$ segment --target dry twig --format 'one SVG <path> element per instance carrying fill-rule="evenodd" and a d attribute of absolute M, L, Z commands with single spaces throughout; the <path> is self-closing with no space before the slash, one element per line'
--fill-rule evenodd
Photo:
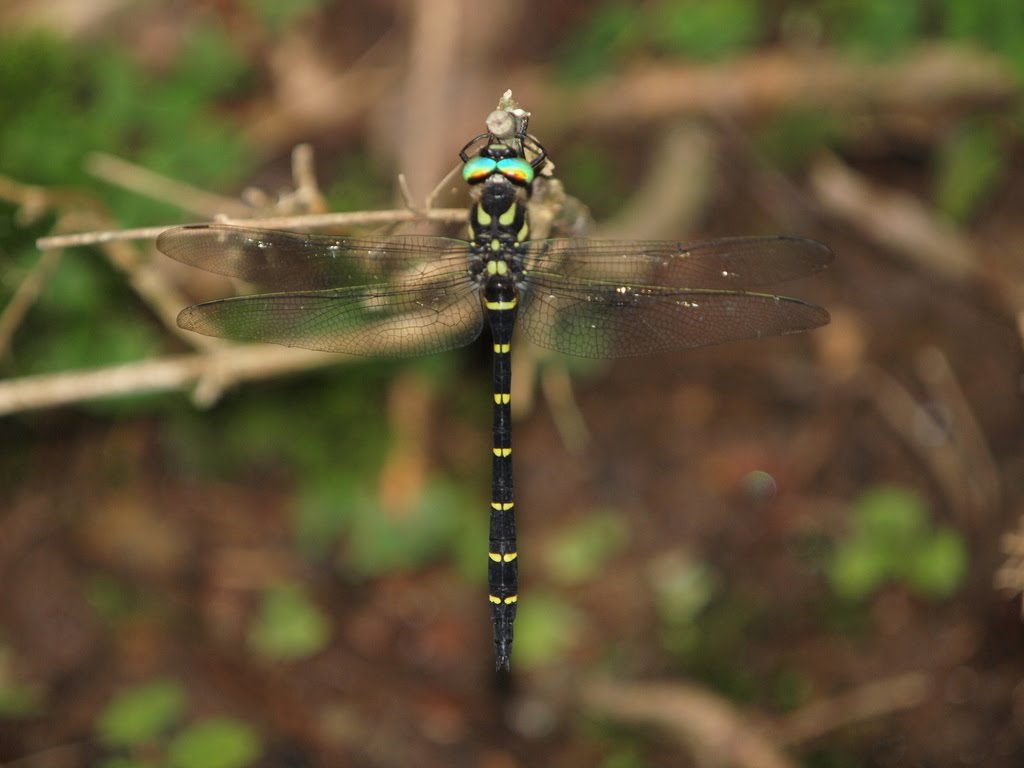
<path fill-rule="evenodd" d="M 961 46 L 925 46 L 895 62 L 846 59 L 828 51 L 794 53 L 782 50 L 761 51 L 727 63 L 702 66 L 669 65 L 644 67 L 620 76 L 606 78 L 582 91 L 559 89 L 539 80 L 519 87 L 539 113 L 562 117 L 562 124 L 602 126 L 634 125 L 685 114 L 728 114 L 739 117 L 796 109 L 832 109 L 845 112 L 870 111 L 874 116 L 895 116 L 1006 107 L 1018 99 L 1018 87 L 1012 72 L 1001 57 Z"/>
<path fill-rule="evenodd" d="M 588 684 L 581 694 L 584 704 L 594 712 L 614 720 L 633 724 L 658 726 L 691 748 L 702 764 L 743 768 L 796 768 L 796 763 L 788 758 L 741 713 L 724 699 L 698 687 L 680 683 L 626 683 L 607 680 Z"/>

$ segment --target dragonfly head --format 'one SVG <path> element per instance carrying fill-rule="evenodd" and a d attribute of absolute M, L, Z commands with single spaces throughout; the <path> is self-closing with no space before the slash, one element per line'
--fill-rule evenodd
<path fill-rule="evenodd" d="M 478 155 L 467 160 L 464 164 L 462 174 L 465 181 L 471 185 L 487 182 L 509 182 L 517 187 L 529 188 L 535 177 L 534 167 L 523 158 L 517 155 L 513 149 L 503 144 L 490 144 L 483 147 Z"/>

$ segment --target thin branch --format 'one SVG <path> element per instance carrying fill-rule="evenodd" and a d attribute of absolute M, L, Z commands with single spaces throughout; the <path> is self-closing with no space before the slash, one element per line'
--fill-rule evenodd
<path fill-rule="evenodd" d="M 934 400 L 947 408 L 950 416 L 948 427 L 950 441 L 959 456 L 962 476 L 972 502 L 972 508 L 984 512 L 993 513 L 999 508 L 1001 496 L 1001 481 L 996 462 L 970 402 L 966 396 L 946 355 L 938 347 L 930 346 L 919 351 L 914 359 L 916 372 Z M 979 521 L 970 521 L 977 525 Z"/>
<path fill-rule="evenodd" d="M 198 216 L 209 218 L 225 213 L 241 217 L 246 215 L 248 208 L 236 199 L 211 193 L 175 179 L 170 178 L 113 155 L 97 152 L 86 156 L 86 171 L 98 178 L 135 193 L 169 204 Z"/>
<path fill-rule="evenodd" d="M 580 695 L 586 706 L 604 717 L 627 723 L 658 726 L 692 749 L 699 762 L 743 768 L 795 768 L 796 764 L 781 750 L 795 747 L 820 738 L 841 728 L 919 706 L 931 692 L 932 680 L 926 673 L 913 672 L 875 681 L 834 697 L 817 701 L 790 715 L 780 718 L 772 725 L 765 725 L 765 718 L 745 713 L 720 696 L 694 685 L 682 683 L 628 683 L 607 679 L 585 685 Z"/>
<path fill-rule="evenodd" d="M 964 520 L 974 508 L 972 496 L 961 457 L 949 440 L 945 439 L 944 425 L 937 424 L 932 414 L 918 402 L 900 382 L 883 370 L 870 364 L 864 364 L 855 381 L 865 397 L 889 426 L 921 460 L 943 492 L 944 497 L 952 510 Z"/>
<path fill-rule="evenodd" d="M 266 345 L 225 346 L 212 354 L 195 354 L 122 364 L 89 371 L 78 371 L 39 375 L 0 381 L 0 416 L 111 397 L 178 390 L 197 383 L 201 384 L 200 405 L 209 405 L 227 389 L 241 381 L 257 380 L 275 377 L 282 373 L 318 368 L 350 361 L 355 358 L 338 355 Z"/>
<path fill-rule="evenodd" d="M 644 66 L 618 76 L 605 78 L 583 90 L 554 87 L 539 75 L 532 83 L 524 76 L 517 78 L 517 90 L 526 94 L 536 113 L 547 115 L 546 124 L 561 122 L 561 129 L 582 125 L 605 127 L 642 124 L 687 114 L 718 114 L 723 112 L 742 117 L 795 109 L 832 109 L 845 113 L 870 111 L 872 115 L 897 117 L 908 114 L 975 111 L 981 108 L 1002 109 L 1016 102 L 1019 92 L 1014 74 L 1002 57 L 960 45 L 935 45 L 918 48 L 896 62 L 849 59 L 825 51 L 801 52 L 778 50 L 759 52 L 725 64 Z"/>
<path fill-rule="evenodd" d="M 0 358 L 8 352 L 11 341 L 17 329 L 38 298 L 47 282 L 54 272 L 61 259 L 62 251 L 55 250 L 41 253 L 39 258 L 17 288 L 13 297 L 0 314 Z"/>
<path fill-rule="evenodd" d="M 696 752 L 699 763 L 702 757 L 711 765 L 737 766 L 741 768 L 796 768 L 797 764 L 781 752 L 744 714 L 721 697 L 693 685 L 658 683 L 647 684 L 625 683 L 608 679 L 587 685 L 580 694 L 586 706 L 596 713 L 617 721 L 635 724 L 658 726 Z"/>
<path fill-rule="evenodd" d="M 397 223 L 422 219 L 445 223 L 457 223 L 465 220 L 466 211 L 461 209 L 436 209 L 420 214 L 405 210 L 393 210 L 316 214 L 254 218 L 241 218 L 221 217 L 216 220 L 221 223 L 270 229 L 310 229 L 362 225 Z M 42 250 L 98 244 L 127 240 L 153 239 L 171 227 L 165 225 L 124 230 L 113 230 L 43 237 L 37 240 L 36 246 Z"/>
<path fill-rule="evenodd" d="M 773 741 L 782 746 L 790 747 L 812 741 L 852 724 L 885 716 L 895 712 L 912 709 L 920 705 L 929 694 L 932 684 L 930 676 L 920 672 L 911 672 L 887 679 L 872 682 L 840 695 L 814 702 L 792 714 L 782 718 L 770 730 Z"/>

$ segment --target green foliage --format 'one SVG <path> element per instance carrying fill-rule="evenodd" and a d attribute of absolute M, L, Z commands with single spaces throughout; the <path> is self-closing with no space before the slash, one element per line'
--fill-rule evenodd
<path fill-rule="evenodd" d="M 33 686 L 16 681 L 14 671 L 15 661 L 13 651 L 5 645 L 0 644 L 0 721 L 32 717 L 40 713 L 42 703 L 39 690 Z"/>
<path fill-rule="evenodd" d="M 676 648 L 680 649 L 692 643 L 696 638 L 694 632 L 698 627 L 698 616 L 711 603 L 716 587 L 716 577 L 704 562 L 695 561 L 681 553 L 670 553 L 660 557 L 651 567 L 651 582 L 654 593 L 656 610 L 661 621 Z"/>
<path fill-rule="evenodd" d="M 305 18 L 312 16 L 315 11 L 326 5 L 325 0 L 293 0 L 283 3 L 278 0 L 243 0 L 243 4 L 253 13 L 257 15 L 270 30 L 279 33 Z"/>
<path fill-rule="evenodd" d="M 807 768 L 863 768 L 864 763 L 861 757 L 837 748 L 817 748 L 810 751 L 802 763 Z"/>
<path fill-rule="evenodd" d="M 385 404 L 382 393 L 394 364 L 368 364 L 358 363 L 285 382 L 251 384 L 231 394 L 211 410 L 201 413 L 182 400 L 174 419 L 166 424 L 166 443 L 175 460 L 190 471 L 215 476 L 237 473 L 262 464 L 295 470 L 311 481 L 336 482 L 344 488 L 347 478 L 361 478 L 378 466 L 386 448 Z"/>
<path fill-rule="evenodd" d="M 36 342 L 18 348 L 18 365 L 23 373 L 37 373 L 138 360 L 153 354 L 160 348 L 161 333 L 144 318 L 128 321 L 120 310 L 132 299 L 122 277 L 90 254 L 76 251 L 67 254 L 47 285 L 38 303 L 38 311 L 24 331 L 31 333 Z"/>
<path fill-rule="evenodd" d="M 984 119 L 967 120 L 954 135 L 941 147 L 938 162 L 935 197 L 938 208 L 955 221 L 961 223 L 969 221 L 988 197 L 994 188 L 1002 179 L 1009 164 L 1009 159 L 1003 149 L 994 126 Z"/>
<path fill-rule="evenodd" d="M 144 613 L 148 607 L 144 603 L 142 595 L 135 591 L 134 584 L 118 579 L 108 574 L 98 573 L 90 576 L 85 586 L 85 594 L 91 608 L 107 620 L 116 621 Z"/>
<path fill-rule="evenodd" d="M 630 530 L 620 514 L 607 510 L 588 515 L 584 520 L 562 532 L 548 541 L 545 557 L 549 571 L 554 579 L 564 584 L 578 584 L 589 580 L 625 545 Z"/>
<path fill-rule="evenodd" d="M 134 747 L 154 740 L 166 733 L 183 714 L 186 701 L 185 691 L 180 684 L 172 680 L 158 680 L 120 693 L 105 707 L 98 720 L 98 736 L 103 743 L 111 747 Z"/>
<path fill-rule="evenodd" d="M 967 569 L 967 548 L 959 534 L 948 528 L 935 529 L 930 523 L 925 502 L 912 491 L 898 487 L 880 487 L 864 493 L 853 507 L 853 535 L 836 549 L 828 571 L 830 581 L 837 595 L 850 600 L 861 600 L 888 582 L 901 581 L 924 597 L 938 599 L 950 596 L 959 588 Z"/>
<path fill-rule="evenodd" d="M 82 170 L 85 154 L 104 150 L 127 157 L 155 170 L 185 176 L 194 183 L 218 185 L 245 174 L 247 150 L 232 129 L 206 110 L 203 103 L 236 87 L 246 68 L 221 29 L 208 27 L 199 29 L 178 58 L 174 71 L 159 79 L 142 72 L 135 62 L 111 46 L 75 47 L 41 35 L 0 36 L 0 136 L 0 171 L 22 181 L 53 185 L 96 185 Z M 164 206 L 121 191 L 103 187 L 104 199 L 124 225 L 148 222 L 169 214 Z"/>
<path fill-rule="evenodd" d="M 104 760 L 99 764 L 100 768 L 152 768 L 152 764 L 148 762 L 140 760 L 119 756 Z"/>
<path fill-rule="evenodd" d="M 657 48 L 666 52 L 702 60 L 720 60 L 752 48 L 760 33 L 759 5 L 755 0 L 716 0 L 712 3 L 705 0 L 661 0 L 655 8 L 648 23 L 651 39 Z"/>
<path fill-rule="evenodd" d="M 708 565 L 681 552 L 664 555 L 652 564 L 651 579 L 660 626 L 661 641 L 664 648 L 681 662 L 687 674 L 735 699 L 748 700 L 756 688 L 751 670 L 741 661 L 745 658 L 744 648 L 752 634 L 757 615 L 745 602 L 737 598 L 715 601 L 719 581 Z"/>
<path fill-rule="evenodd" d="M 526 668 L 549 665 L 560 661 L 572 647 L 583 624 L 583 619 L 569 603 L 550 593 L 531 589 L 528 599 L 518 605 L 513 662 L 517 667 Z"/>
<path fill-rule="evenodd" d="M 262 751 L 259 737 L 254 729 L 242 722 L 227 718 L 213 718 L 198 723 L 188 728 L 174 738 L 169 746 L 167 760 L 168 768 L 243 768 L 256 762 Z"/>
<path fill-rule="evenodd" d="M 947 0 L 940 4 L 943 33 L 954 39 L 973 42 L 1006 57 L 1014 66 L 1019 74 L 1024 74 L 1024 4 L 1011 0 Z"/>
<path fill-rule="evenodd" d="M 298 586 L 287 584 L 273 586 L 264 594 L 258 617 L 249 634 L 249 644 L 259 653 L 267 658 L 284 661 L 301 659 L 315 654 L 324 648 L 329 640 L 330 626 L 324 614 L 309 599 Z"/>
<path fill-rule="evenodd" d="M 38 34 L 0 35 L 0 172 L 23 182 L 92 188 L 121 225 L 150 223 L 179 213 L 129 192 L 113 189 L 84 174 L 83 165 L 88 152 L 105 151 L 128 157 L 152 169 L 186 177 L 194 183 L 219 185 L 245 174 L 248 151 L 229 126 L 209 111 L 205 103 L 237 87 L 247 69 L 219 27 L 197 28 L 171 70 L 158 77 L 142 70 L 137 63 L 113 46 L 76 46 Z M 151 356 L 161 348 L 166 335 L 149 315 L 138 313 L 139 305 L 121 275 L 93 253 L 77 249 L 66 254 L 16 338 L 3 372 L 10 376 L 131 361 Z M 1 216 L 0 235 L 11 264 L 23 274 L 40 258 L 29 234 L 14 230 L 9 216 Z M 17 283 L 17 271 L 8 272 L 8 286 Z"/>
<path fill-rule="evenodd" d="M 592 77 L 606 70 L 614 60 L 639 44 L 641 38 L 637 25 L 637 12 L 633 6 L 620 0 L 613 0 L 603 4 L 592 13 L 577 32 L 562 58 L 561 69 L 563 76 L 571 80 L 579 80 Z"/>
<path fill-rule="evenodd" d="M 875 56 L 890 56 L 901 52 L 918 39 L 923 33 L 925 5 L 924 0 L 901 0 L 897 3 L 890 0 L 828 0 L 826 10 L 831 22 L 832 38 L 841 46 L 852 52 Z"/>
<path fill-rule="evenodd" d="M 567 189 L 571 190 L 572 194 L 586 200 L 595 218 L 599 220 L 614 212 L 623 202 L 623 184 L 612 156 L 600 146 L 577 142 L 566 149 L 559 158 L 558 172 Z"/>
<path fill-rule="evenodd" d="M 0 721 L 27 718 L 36 716 L 41 713 L 41 698 L 38 690 L 28 685 L 13 683 L 0 683 Z"/>
<path fill-rule="evenodd" d="M 808 676 L 797 669 L 786 668 L 779 671 L 775 678 L 773 686 L 774 690 L 773 695 L 775 707 L 783 711 L 794 711 L 805 705 L 811 700 L 812 682 Z"/>
<path fill-rule="evenodd" d="M 187 694 L 181 684 L 172 680 L 157 680 L 141 686 L 123 691 L 114 697 L 100 714 L 97 723 L 97 737 L 106 747 L 121 750 L 127 753 L 114 755 L 102 763 L 103 768 L 132 768 L 159 765 L 169 768 L 242 768 L 255 762 L 260 756 L 261 748 L 258 736 L 247 724 L 228 718 L 212 718 L 203 720 L 175 733 L 171 733 L 184 714 Z M 166 760 L 154 762 L 165 749 Z"/>
<path fill-rule="evenodd" d="M 762 616 L 747 602 L 737 596 L 730 599 L 710 602 L 700 613 L 699 620 L 694 623 L 662 626 L 662 642 L 668 651 L 679 658 L 687 674 L 734 700 L 744 702 L 752 700 L 765 686 L 757 679 L 748 662 L 750 638 L 760 636 L 758 624 Z"/>
<path fill-rule="evenodd" d="M 620 0 L 612 0 L 598 7 L 582 24 L 563 55 L 560 68 L 563 76 L 572 81 L 590 78 L 621 65 L 624 58 L 639 53 L 675 56 L 701 60 L 720 60 L 743 52 L 753 46 L 760 34 L 759 4 L 754 0 L 663 0 L 649 6 L 640 6 Z"/>
<path fill-rule="evenodd" d="M 641 750 L 637 746 L 629 745 L 617 748 L 606 755 L 600 764 L 600 768 L 646 768 L 653 765 L 644 758 Z"/>
<path fill-rule="evenodd" d="M 371 157 L 364 152 L 346 154 L 332 167 L 327 177 L 335 180 L 324 193 L 329 210 L 345 211 L 366 210 L 390 207 L 394 179 L 373 163 Z"/>
<path fill-rule="evenodd" d="M 761 130 L 758 136 L 757 144 L 760 151 L 773 165 L 787 172 L 797 171 L 806 165 L 812 156 L 826 147 L 837 145 L 842 137 L 842 127 L 832 116 L 822 112 L 803 110 L 784 112 L 768 122 Z"/>
<path fill-rule="evenodd" d="M 344 553 L 341 559 L 346 570 L 365 576 L 419 566 L 449 551 L 464 518 L 471 513 L 473 504 L 467 501 L 464 490 L 455 485 L 435 480 L 429 484 L 411 507 L 399 510 L 381 510 L 379 503 L 362 493 L 349 501 L 351 515 L 346 529 Z"/>

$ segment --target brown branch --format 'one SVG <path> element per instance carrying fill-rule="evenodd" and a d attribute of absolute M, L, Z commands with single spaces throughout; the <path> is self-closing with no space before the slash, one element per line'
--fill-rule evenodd
<path fill-rule="evenodd" d="M 724 699 L 699 687 L 680 683 L 628 683 L 606 680 L 588 684 L 581 693 L 582 703 L 598 714 L 620 722 L 658 726 L 690 748 L 709 765 L 737 766 L 741 768 L 796 768 L 797 764 L 781 752 L 746 716 Z"/>
<path fill-rule="evenodd" d="M 934 418 L 911 394 L 900 382 L 883 370 L 865 363 L 855 380 L 865 399 L 873 405 L 880 416 L 922 462 L 937 483 L 951 509 L 962 519 L 968 519 L 975 506 L 966 475 L 967 471 L 957 451 L 951 441 L 942 439 L 943 426 L 936 423 Z"/>
<path fill-rule="evenodd" d="M 539 115 L 543 113 L 550 122 L 560 121 L 563 129 L 571 125 L 634 125 L 686 114 L 729 114 L 739 117 L 796 109 L 832 109 L 846 112 L 870 110 L 872 114 L 894 116 L 951 109 L 959 111 L 1006 107 L 1019 98 L 1015 77 L 1001 57 L 961 46 L 937 45 L 920 48 L 896 62 L 847 59 L 832 52 L 771 50 L 752 54 L 725 64 L 697 66 L 675 65 L 653 66 L 649 64 L 620 76 L 606 78 L 583 90 L 559 89 L 551 85 L 542 73 L 516 87 Z"/>
<path fill-rule="evenodd" d="M 399 223 L 424 219 L 435 222 L 450 223 L 464 222 L 466 215 L 465 209 L 436 209 L 422 213 L 404 210 L 393 210 L 316 214 L 241 219 L 228 217 L 218 217 L 218 223 L 273 229 L 313 229 L 346 226 Z M 44 237 L 39 239 L 36 244 L 41 250 L 106 243 L 125 240 L 153 239 L 171 227 L 167 225 L 151 227 L 123 230 L 114 230 Z"/>
<path fill-rule="evenodd" d="M 931 689 L 931 678 L 924 673 L 913 672 L 886 679 L 872 682 L 840 695 L 814 702 L 792 714 L 782 718 L 769 730 L 774 742 L 782 746 L 790 747 L 818 739 L 839 729 L 861 721 L 879 718 L 897 711 L 915 708 L 924 701 Z"/>
<path fill-rule="evenodd" d="M 12 338 L 23 320 L 38 298 L 60 261 L 62 251 L 54 250 L 42 254 L 19 285 L 10 301 L 0 314 L 0 357 L 6 354 L 9 349 Z"/>
<path fill-rule="evenodd" d="M 826 212 L 908 262 L 941 278 L 960 283 L 980 275 L 977 255 L 970 241 L 950 225 L 939 220 L 919 199 L 903 191 L 880 187 L 857 173 L 834 156 L 822 156 L 811 168 L 809 180 L 812 191 Z"/>
<path fill-rule="evenodd" d="M 86 170 L 94 176 L 122 188 L 174 206 L 180 209 L 202 217 L 209 218 L 222 214 L 244 217 L 249 209 L 236 199 L 207 192 L 191 185 L 165 176 L 118 157 L 105 153 L 92 153 L 86 157 Z"/>
<path fill-rule="evenodd" d="M 872 682 L 840 695 L 815 702 L 768 725 L 766 719 L 745 713 L 721 697 L 700 687 L 684 683 L 625 683 L 608 679 L 596 681 L 583 687 L 580 696 L 583 704 L 599 715 L 621 722 L 659 727 L 692 749 L 701 764 L 732 766 L 740 768 L 795 768 L 796 763 L 781 751 L 807 743 L 846 726 L 919 706 L 931 691 L 931 678 L 924 673 L 911 672 L 888 679 Z"/>
<path fill-rule="evenodd" d="M 197 354 L 136 362 L 91 370 L 38 375 L 0 381 L 0 416 L 14 413 L 53 407 L 111 397 L 178 390 L 194 384 L 199 384 L 196 397 L 200 405 L 208 405 L 217 399 L 224 391 L 238 382 L 271 378 L 284 373 L 338 364 L 353 359 L 344 356 L 265 345 L 248 345 L 222 348 L 212 354 Z"/>

